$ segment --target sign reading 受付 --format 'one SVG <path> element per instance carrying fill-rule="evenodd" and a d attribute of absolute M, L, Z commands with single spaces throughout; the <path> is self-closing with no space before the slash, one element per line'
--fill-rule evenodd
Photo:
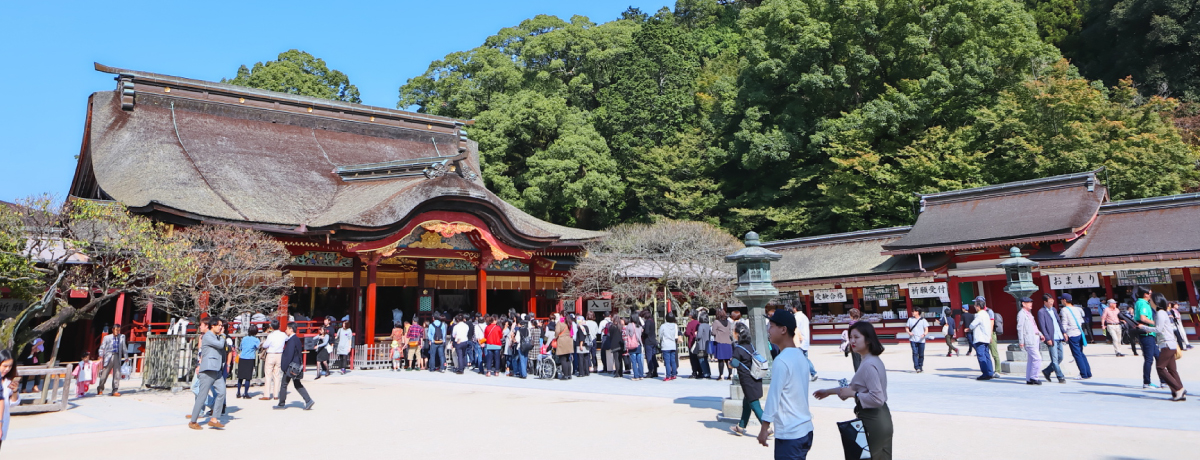
<path fill-rule="evenodd" d="M 1097 273 L 1074 273 L 1072 274 L 1053 274 L 1049 275 L 1050 284 L 1052 289 L 1059 290 L 1083 288 L 1096 288 L 1100 287 L 1100 278 Z"/>
<path fill-rule="evenodd" d="M 823 289 L 819 290 L 813 290 L 812 293 L 814 303 L 842 303 L 847 302 L 847 295 L 845 289 Z"/>

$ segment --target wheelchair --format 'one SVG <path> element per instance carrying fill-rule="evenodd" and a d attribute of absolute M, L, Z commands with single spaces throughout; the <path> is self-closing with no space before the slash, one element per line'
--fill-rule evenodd
<path fill-rule="evenodd" d="M 554 354 L 549 355 L 540 355 L 536 363 L 535 374 L 539 379 L 553 379 L 557 376 L 558 368 Z"/>

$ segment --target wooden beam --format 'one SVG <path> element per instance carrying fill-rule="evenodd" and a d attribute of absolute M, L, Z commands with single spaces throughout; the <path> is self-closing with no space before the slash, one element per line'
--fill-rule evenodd
<path fill-rule="evenodd" d="M 1185 267 L 1183 269 L 1183 276 L 1185 284 L 1186 296 L 1189 302 L 1189 306 L 1193 308 L 1196 307 L 1199 301 L 1196 290 L 1193 276 L 1191 272 L 1191 268 Z M 1195 321 L 1195 317 L 1191 312 L 1191 308 L 1189 308 L 1189 315 L 1193 321 L 1193 326 L 1197 332 L 1192 337 L 1200 337 L 1200 325 Z M 1186 335 L 1186 330 L 1182 332 Z"/>

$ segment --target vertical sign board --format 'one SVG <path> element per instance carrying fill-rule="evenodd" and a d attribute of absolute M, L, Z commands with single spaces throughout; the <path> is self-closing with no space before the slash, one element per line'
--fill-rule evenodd
<path fill-rule="evenodd" d="M 1070 274 L 1048 274 L 1052 290 L 1060 290 L 1086 288 L 1100 288 L 1100 276 L 1096 273 L 1074 273 Z"/>
<path fill-rule="evenodd" d="M 843 303 L 847 302 L 848 297 L 845 289 L 820 289 L 812 291 L 813 299 L 813 303 Z"/>
<path fill-rule="evenodd" d="M 939 298 L 942 302 L 949 303 L 949 294 L 947 282 L 934 282 L 932 283 L 912 283 L 908 285 L 909 298 Z"/>
<path fill-rule="evenodd" d="M 1169 269 L 1147 269 L 1145 270 L 1120 270 L 1115 272 L 1119 286 L 1153 285 L 1156 284 L 1171 284 L 1172 280 Z"/>
<path fill-rule="evenodd" d="M 884 285 L 882 286 L 872 286 L 863 288 L 863 300 L 872 301 L 899 299 L 899 285 Z"/>

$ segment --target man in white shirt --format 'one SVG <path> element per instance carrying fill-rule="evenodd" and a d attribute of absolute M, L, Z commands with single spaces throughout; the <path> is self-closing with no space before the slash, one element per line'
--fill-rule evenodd
<path fill-rule="evenodd" d="M 796 309 L 794 314 L 797 324 L 797 326 L 794 338 L 795 346 L 800 349 L 807 359 L 809 356 L 809 349 L 811 337 L 810 321 L 806 314 L 801 309 Z M 809 358 L 810 381 L 816 381 L 818 377 L 812 362 Z"/>
<path fill-rule="evenodd" d="M 1073 305 L 1073 300 L 1071 295 L 1067 293 L 1060 294 L 1062 323 L 1066 331 L 1067 341 L 1074 359 L 1080 371 L 1079 380 L 1091 379 L 1092 375 L 1088 361 L 1083 349 L 1087 344 L 1087 338 L 1084 332 L 1089 325 L 1085 320 L 1086 316 L 1080 307 Z"/>
<path fill-rule="evenodd" d="M 757 440 L 765 447 L 773 424 L 775 428 L 775 444 L 774 459 L 779 460 L 804 460 L 812 446 L 813 438 L 812 415 L 808 407 L 809 381 L 802 377 L 809 374 L 809 362 L 794 344 L 797 323 L 794 315 L 781 308 L 776 310 L 770 318 L 768 334 L 769 341 L 781 350 L 774 359 L 771 368 L 771 383 L 761 419 L 762 425 Z"/>
<path fill-rule="evenodd" d="M 265 350 L 266 354 L 265 361 L 265 372 L 268 379 L 267 384 L 268 395 L 264 395 L 258 399 L 262 400 L 272 400 L 277 399 L 277 392 L 280 386 L 282 376 L 281 361 L 283 349 L 288 336 L 284 333 L 278 330 L 279 326 L 279 319 L 272 319 L 269 324 L 269 332 L 266 338 L 260 345 L 260 349 Z"/>
<path fill-rule="evenodd" d="M 470 326 L 464 319 L 463 315 L 460 314 L 452 329 L 452 341 L 453 339 L 456 355 L 456 366 L 454 372 L 458 374 L 463 374 L 468 365 L 468 355 L 471 351 L 469 336 L 471 331 Z"/>
<path fill-rule="evenodd" d="M 976 306 L 977 310 L 969 327 L 972 332 L 973 341 L 972 346 L 975 350 L 982 375 L 975 380 L 991 380 L 995 374 L 994 368 L 988 348 L 992 335 L 993 321 L 987 311 L 986 305 L 979 302 Z"/>
<path fill-rule="evenodd" d="M 927 321 L 919 310 L 914 309 L 913 316 L 908 319 L 906 325 L 906 330 L 909 335 L 909 339 L 912 352 L 912 356 L 915 372 L 919 373 L 923 372 L 923 364 L 927 334 L 929 326 Z"/>

